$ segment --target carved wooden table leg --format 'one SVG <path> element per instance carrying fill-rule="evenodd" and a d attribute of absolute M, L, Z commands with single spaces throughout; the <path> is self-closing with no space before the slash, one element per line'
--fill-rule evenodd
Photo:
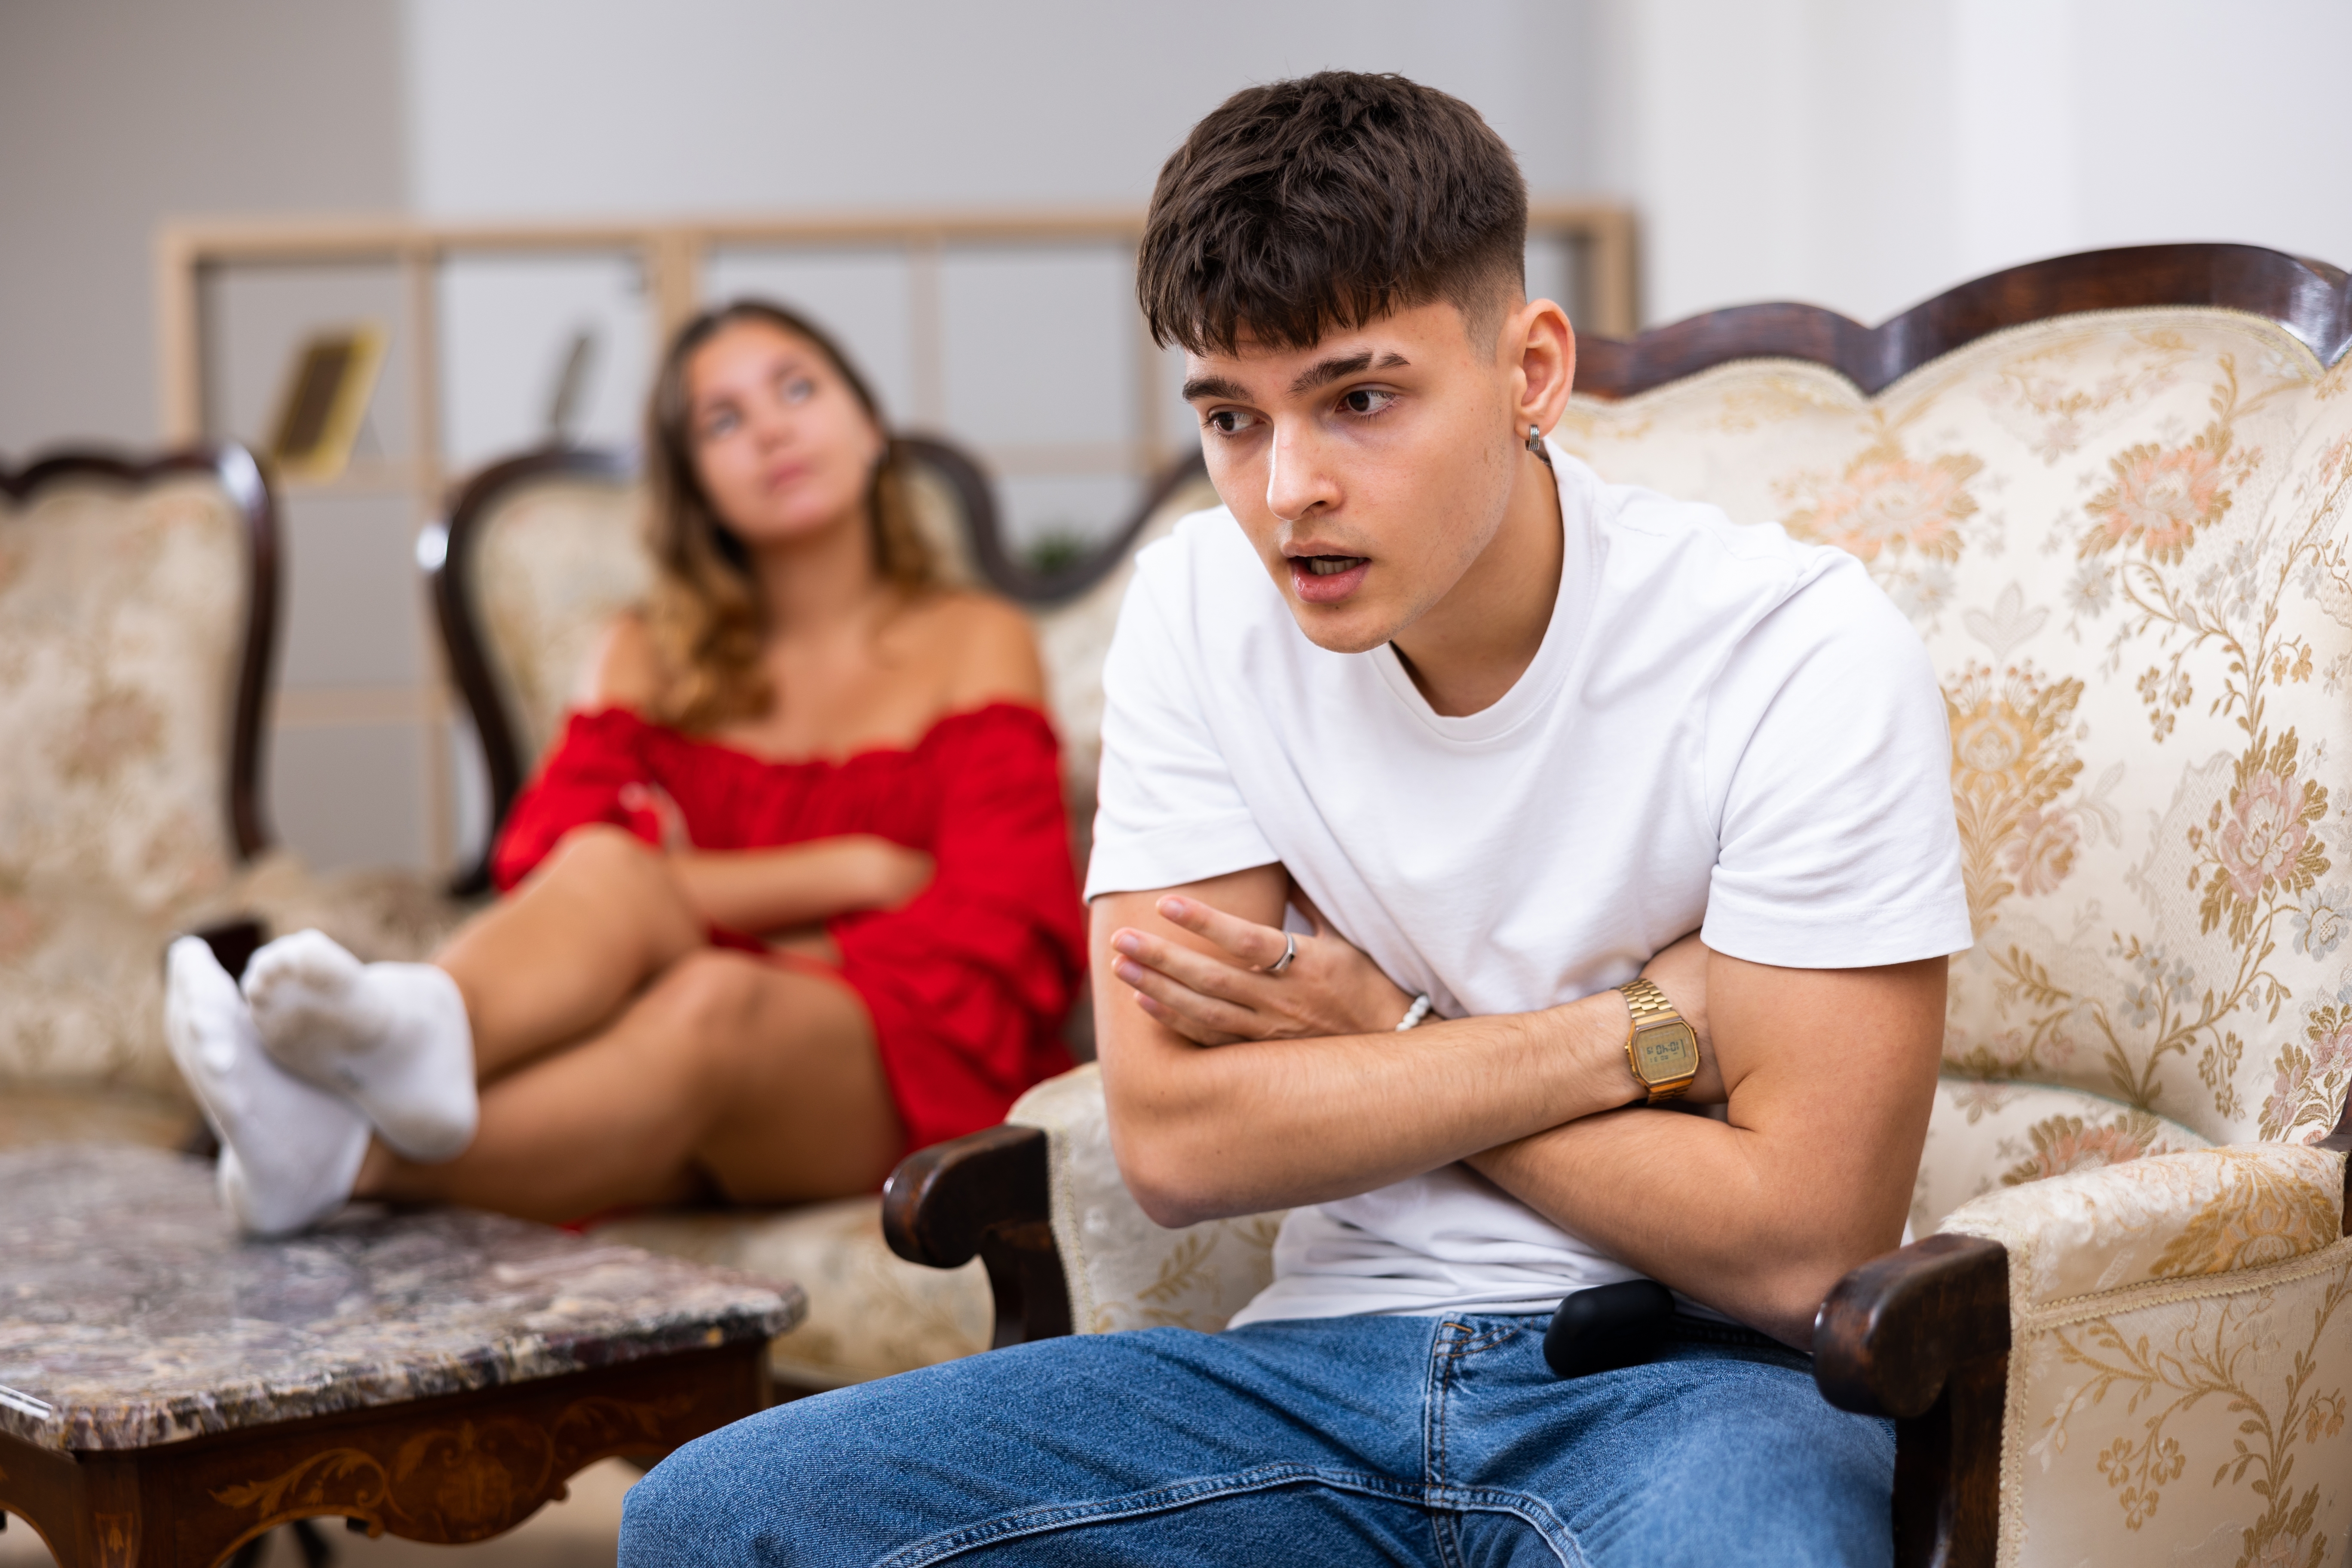
<path fill-rule="evenodd" d="M 31 1525 L 63 1568 L 75 1568 L 85 1557 L 77 1531 L 80 1480 L 72 1460 L 59 1452 L 40 1448 L 0 1431 L 0 1507 L 16 1517 L 10 1521 L 13 1529 Z"/>
<path fill-rule="evenodd" d="M 764 1344 L 748 1342 L 437 1397 L 246 1428 L 150 1448 L 62 1454 L 0 1436 L 0 1504 L 31 1521 L 66 1568 L 215 1563 L 261 1532 L 303 1517 L 339 1516 L 365 1521 L 369 1532 L 442 1544 L 479 1541 L 504 1531 L 566 1494 L 568 1479 L 593 1462 L 617 1455 L 657 1455 L 766 1406 L 768 1392 Z"/>

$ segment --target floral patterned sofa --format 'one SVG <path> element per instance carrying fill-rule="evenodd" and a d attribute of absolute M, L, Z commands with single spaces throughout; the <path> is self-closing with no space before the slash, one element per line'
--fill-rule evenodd
<path fill-rule="evenodd" d="M 530 453 L 486 468 L 460 492 L 446 525 L 427 535 L 425 552 L 449 663 L 481 738 L 497 823 L 558 732 L 597 637 L 613 615 L 643 596 L 650 567 L 639 543 L 643 500 L 629 454 L 574 449 Z M 806 1319 L 771 1346 L 771 1374 L 785 1393 L 830 1389 L 989 1348 L 993 1313 L 988 1282 L 977 1264 L 946 1274 L 903 1262 L 884 1243 L 877 1196 L 769 1211 L 659 1211 L 604 1222 L 597 1236 L 800 1283 L 810 1300 Z M 1083 859 L 1099 737 L 1101 668 L 1133 549 L 1213 499 L 1194 458 L 1162 479 L 1126 526 L 1095 555 L 1052 573 L 1025 567 L 1002 542 L 992 489 L 976 464 L 949 442 L 905 437 L 899 453 L 914 476 L 919 517 L 950 580 L 996 588 L 1029 609 L 1046 658 L 1053 712 L 1064 743 L 1076 854 Z M 471 894 L 488 887 L 487 846 L 459 885 Z"/>
<path fill-rule="evenodd" d="M 197 1126 L 161 1037 L 161 952 L 172 935 L 232 915 L 326 927 L 373 956 L 406 956 L 427 948 L 454 914 L 432 889 L 397 874 L 316 878 L 271 843 L 263 795 L 260 744 L 275 626 L 278 545 L 272 494 L 245 449 L 226 445 L 141 460 L 89 452 L 60 454 L 0 478 L 0 731 L 9 742 L 0 749 L 0 1146 L 76 1138 L 176 1146 Z"/>
<path fill-rule="evenodd" d="M 1580 392 L 1551 439 L 1611 479 L 1699 500 L 1857 554 L 1918 628 L 1941 672 L 1975 947 L 1953 962 L 1945 1064 L 1911 1215 L 1921 1242 L 1856 1271 L 1823 1307 L 1816 1373 L 1835 1403 L 1898 1417 L 1897 1552 L 1903 1563 L 2326 1564 L 2352 1551 L 2352 1245 L 2345 1230 L 2352 1051 L 2352 294 L 2342 271 L 2251 247 L 2180 246 L 2068 257 L 1972 282 L 1874 331 L 1807 306 L 1744 307 L 1583 351 Z M 945 1266 L 982 1255 L 998 1282 L 1000 1342 L 1158 1323 L 1213 1331 L 1265 1281 L 1276 1215 L 1160 1231 L 1136 1209 L 1112 1163 L 1092 1067 L 1032 1090 L 1004 1126 L 912 1157 L 892 1178 L 885 1225 L 902 1256 Z"/>

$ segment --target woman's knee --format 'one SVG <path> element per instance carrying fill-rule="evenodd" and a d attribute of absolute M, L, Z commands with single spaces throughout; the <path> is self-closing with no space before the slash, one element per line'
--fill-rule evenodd
<path fill-rule="evenodd" d="M 534 873 L 527 888 L 552 889 L 563 896 L 608 910 L 625 910 L 677 930 L 668 934 L 699 938 L 700 926 L 666 856 L 619 827 L 593 823 L 572 829 L 562 837 Z"/>
<path fill-rule="evenodd" d="M 592 880 L 601 882 L 638 883 L 670 880 L 659 853 L 623 828 L 608 824 L 599 823 L 580 826 L 566 832 L 546 857 L 535 874 L 534 880 Z"/>
<path fill-rule="evenodd" d="M 639 1008 L 648 1033 L 665 1037 L 667 1050 L 694 1050 L 709 1058 L 722 1059 L 761 1031 L 774 971 L 755 956 L 729 950 L 705 948 L 688 953 L 668 966 L 648 990 Z"/>

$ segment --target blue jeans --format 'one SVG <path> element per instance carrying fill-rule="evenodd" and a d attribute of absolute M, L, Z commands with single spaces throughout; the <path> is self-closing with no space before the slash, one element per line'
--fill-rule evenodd
<path fill-rule="evenodd" d="M 1666 1565 L 1889 1563 L 1893 1423 L 1837 1411 L 1816 1391 L 1806 1358 L 1742 1331 L 1681 1318 L 1658 1361 L 1562 1383 L 1541 1359 L 1545 1316 L 1366 1317 L 1267 1322 L 1211 1336 L 1171 1328 L 1060 1339 L 999 1351 L 782 1405 L 699 1439 L 660 1464 L 626 1496 L 621 1568 L 674 1564 L 1211 1564 Z"/>

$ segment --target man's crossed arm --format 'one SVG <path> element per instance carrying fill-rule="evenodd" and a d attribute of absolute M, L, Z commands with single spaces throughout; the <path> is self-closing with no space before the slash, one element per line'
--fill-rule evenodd
<path fill-rule="evenodd" d="M 1613 990 L 1536 1013 L 1433 1023 L 1416 1030 L 1201 1045 L 1168 1026 L 1171 1008 L 1137 997 L 1175 994 L 1175 974 L 1205 973 L 1201 955 L 1230 966 L 1234 955 L 1159 913 L 1171 892 L 1263 928 L 1279 927 L 1289 882 L 1281 866 L 1267 866 L 1162 892 L 1103 895 L 1092 906 L 1100 1055 L 1114 1152 L 1138 1203 L 1162 1225 L 1338 1200 L 1462 1160 L 1553 1222 L 1633 1268 L 1796 1346 L 1809 1345 L 1816 1307 L 1843 1273 L 1898 1244 L 1926 1131 L 1941 1045 L 1947 960 L 1849 970 L 1792 970 L 1750 963 L 1681 942 L 1646 971 L 1700 1028 L 1705 1065 L 1692 1098 L 1727 1103 L 1727 1121 L 1629 1106 L 1642 1092 L 1625 1063 L 1628 1010 Z M 1268 930 L 1247 938 L 1271 945 L 1256 963 L 1279 955 L 1282 938 Z"/>

